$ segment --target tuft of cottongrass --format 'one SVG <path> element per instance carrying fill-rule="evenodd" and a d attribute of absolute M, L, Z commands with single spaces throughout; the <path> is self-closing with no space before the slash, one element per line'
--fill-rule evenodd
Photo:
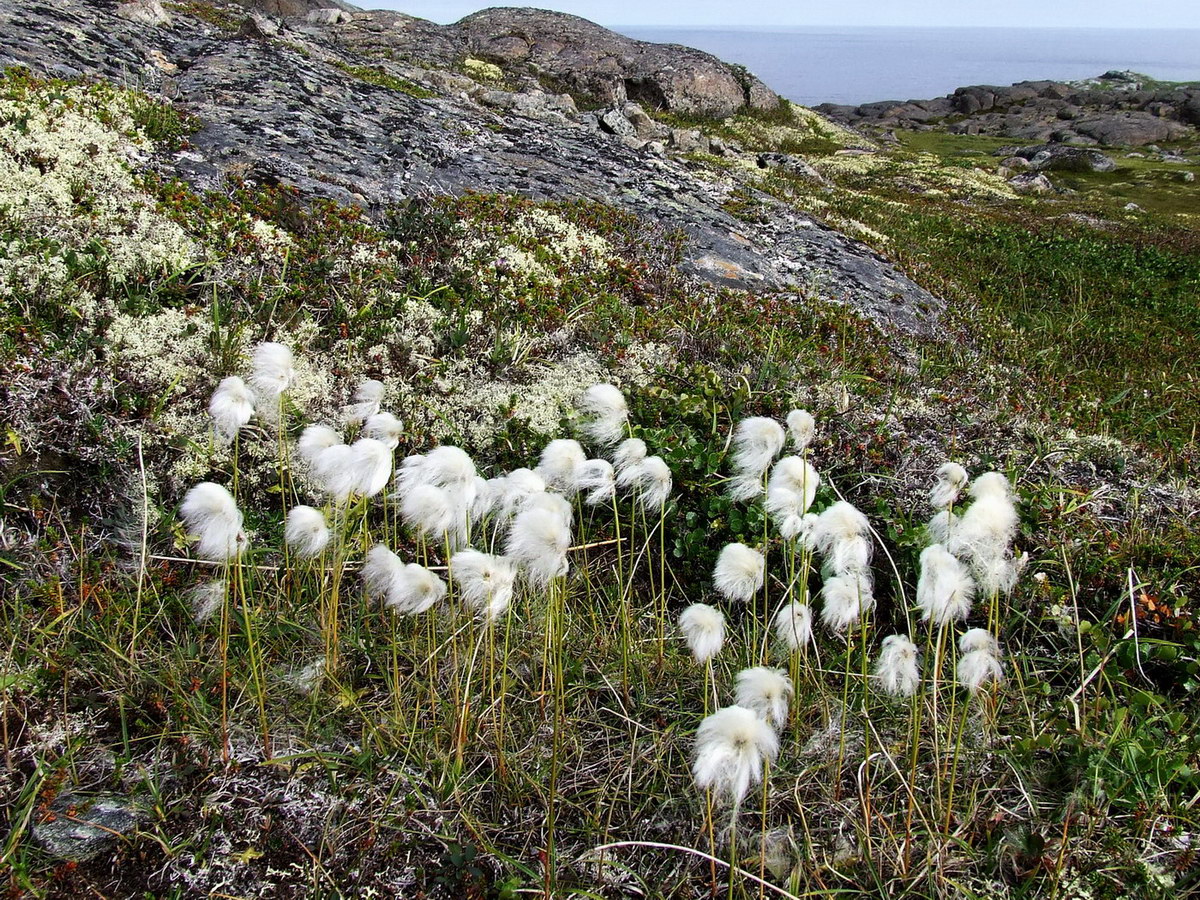
<path fill-rule="evenodd" d="M 613 455 L 613 462 L 616 475 L 617 486 L 622 489 L 627 489 L 637 483 L 641 474 L 640 466 L 647 457 L 648 451 L 645 442 L 638 438 L 629 438 L 619 444 Z"/>
<path fill-rule="evenodd" d="M 470 510 L 470 519 L 472 523 L 478 523 L 494 512 L 502 502 L 504 489 L 504 477 L 487 479 L 477 476 L 474 481 L 474 498 Z"/>
<path fill-rule="evenodd" d="M 812 639 L 812 615 L 810 605 L 798 601 L 794 601 L 782 607 L 776 614 L 773 621 L 776 637 L 790 653 L 796 653 L 808 645 Z"/>
<path fill-rule="evenodd" d="M 813 534 L 815 549 L 822 555 L 825 564 L 836 576 L 865 571 L 869 568 L 872 552 L 869 522 L 857 508 L 845 501 L 837 501 L 819 515 Z"/>
<path fill-rule="evenodd" d="M 254 395 L 242 379 L 236 376 L 229 376 L 221 381 L 213 393 L 208 408 L 215 430 L 230 442 L 254 415 Z"/>
<path fill-rule="evenodd" d="M 321 554 L 331 540 L 331 533 L 322 511 L 306 505 L 297 505 L 289 511 L 286 518 L 285 535 L 285 542 L 294 554 L 301 558 L 312 558 Z"/>
<path fill-rule="evenodd" d="M 383 383 L 374 379 L 364 379 L 356 390 L 349 405 L 343 408 L 343 416 L 346 424 L 351 425 L 363 423 L 378 413 L 385 393 L 385 387 Z"/>
<path fill-rule="evenodd" d="M 660 456 L 649 456 L 638 466 L 637 493 L 638 502 L 646 511 L 661 511 L 669 498 L 673 488 L 672 474 L 666 462 Z"/>
<path fill-rule="evenodd" d="M 703 665 L 716 656 L 723 647 L 725 632 L 725 618 L 721 611 L 707 604 L 701 603 L 692 603 L 680 615 L 678 621 L 679 628 L 685 639 L 696 664 Z"/>
<path fill-rule="evenodd" d="M 286 681 L 291 688 L 302 696 L 309 696 L 319 687 L 326 674 L 326 658 L 323 656 L 292 672 L 286 677 Z"/>
<path fill-rule="evenodd" d="M 788 488 L 776 487 L 768 491 L 764 506 L 765 510 L 771 517 L 784 540 L 790 541 L 810 536 L 818 520 L 816 515 L 806 513 L 807 505 L 804 496 Z M 808 540 L 802 540 L 802 544 L 807 546 Z"/>
<path fill-rule="evenodd" d="M 386 606 L 398 615 L 417 615 L 426 611 L 445 597 L 448 589 L 444 581 L 432 571 L 416 563 L 409 563 L 397 571 L 384 601 Z"/>
<path fill-rule="evenodd" d="M 467 511 L 459 496 L 449 490 L 430 484 L 420 484 L 411 489 L 403 498 L 400 509 L 402 519 L 414 531 L 424 539 L 449 540 L 456 546 L 465 535 Z"/>
<path fill-rule="evenodd" d="M 529 494 L 525 499 L 521 511 L 530 510 L 541 510 L 553 514 L 568 528 L 573 524 L 573 509 L 570 502 L 564 497 L 558 494 L 546 492 Z"/>
<path fill-rule="evenodd" d="M 577 471 L 586 461 L 586 456 L 579 442 L 571 439 L 554 439 L 543 450 L 535 472 L 544 480 L 547 490 L 554 490 L 569 496 L 574 494 L 577 481 Z"/>
<path fill-rule="evenodd" d="M 450 572 L 459 589 L 459 594 L 465 606 L 484 622 L 494 622 L 506 612 L 511 602 L 516 574 L 516 566 L 512 559 L 468 549 L 454 554 L 450 562 Z"/>
<path fill-rule="evenodd" d="M 202 482 L 189 490 L 180 507 L 180 514 L 190 534 L 194 536 L 197 552 L 204 558 L 217 561 L 227 561 L 239 557 L 247 545 L 247 538 L 242 529 L 243 517 L 229 491 L 220 485 L 210 482 Z"/>
<path fill-rule="evenodd" d="M 545 493 L 546 483 L 542 477 L 528 468 L 518 468 L 502 477 L 501 492 L 499 503 L 500 514 L 505 518 L 511 518 L 525 503 L 532 495 Z"/>
<path fill-rule="evenodd" d="M 752 710 L 774 728 L 779 729 L 786 723 L 789 704 L 794 692 L 791 680 L 783 670 L 762 666 L 741 670 L 736 677 L 736 705 Z"/>
<path fill-rule="evenodd" d="M 697 732 L 692 771 L 697 786 L 730 800 L 735 809 L 740 806 L 752 784 L 757 784 L 762 778 L 764 761 L 774 761 L 779 751 L 778 738 L 773 728 L 752 710 L 734 705 L 716 711 L 703 720 Z"/>
<path fill-rule="evenodd" d="M 780 459 L 772 468 L 768 484 L 768 495 L 773 491 L 784 490 L 791 491 L 800 497 L 800 515 L 806 514 L 811 506 L 820 483 L 819 472 L 806 460 L 797 456 L 787 456 Z"/>
<path fill-rule="evenodd" d="M 536 587 L 544 588 L 555 578 L 565 575 L 569 568 L 567 553 L 570 546 L 570 512 L 568 504 L 568 517 L 565 521 L 562 515 L 550 509 L 536 506 L 526 508 L 515 517 L 506 545 L 506 555 L 520 564 L 529 582 Z"/>
<path fill-rule="evenodd" d="M 382 491 L 392 477 L 394 464 L 392 450 L 385 444 L 372 438 L 362 438 L 350 446 L 349 468 L 347 473 L 352 494 L 372 497 Z"/>
<path fill-rule="evenodd" d="M 473 503 L 477 470 L 472 458 L 460 448 L 443 444 L 431 450 L 427 454 L 409 456 L 403 460 L 398 478 L 398 495 L 402 497 L 418 485 L 432 485 L 459 494 L 464 505 L 468 507 Z"/>
<path fill-rule="evenodd" d="M 386 446 L 391 450 L 395 450 L 403 436 L 403 423 L 393 414 L 386 412 L 376 412 L 365 419 L 362 433 L 364 437 L 375 439 Z"/>
<path fill-rule="evenodd" d="M 765 574 L 765 559 L 761 553 L 741 543 L 730 543 L 722 549 L 713 573 L 714 586 L 727 600 L 743 602 L 750 601 L 763 586 Z"/>
<path fill-rule="evenodd" d="M 250 379 L 250 384 L 256 397 L 266 401 L 275 401 L 292 383 L 295 376 L 293 355 L 291 350 L 283 344 L 274 342 L 263 342 L 256 346 L 252 355 L 252 373 Z"/>
<path fill-rule="evenodd" d="M 592 459 L 587 461 L 576 470 L 575 488 L 577 492 L 586 492 L 585 504 L 593 506 L 608 502 L 615 494 L 615 477 L 613 465 L 604 459 Z"/>
<path fill-rule="evenodd" d="M 321 453 L 331 447 L 343 444 L 343 439 L 341 434 L 329 426 L 318 424 L 306 426 L 297 442 L 297 451 L 302 459 L 311 466 L 316 466 L 316 462 Z"/>
<path fill-rule="evenodd" d="M 188 595 L 193 617 L 197 624 L 203 624 L 209 621 L 220 609 L 226 598 L 228 589 L 226 581 L 222 579 L 218 579 L 199 584 L 192 588 Z"/>
<path fill-rule="evenodd" d="M 956 557 L 969 561 L 981 589 L 989 596 L 1010 592 L 1026 562 L 1026 558 L 1012 559 L 1011 544 L 1016 534 L 1019 518 L 1011 497 L 1011 488 L 1006 477 L 996 471 L 979 476 L 972 484 L 970 492 L 974 500 L 959 517 L 948 537 L 947 548 Z"/>
<path fill-rule="evenodd" d="M 918 665 L 918 653 L 916 645 L 905 635 L 893 634 L 884 638 L 874 674 L 885 693 L 893 696 L 910 697 L 915 693 L 920 681 Z"/>
<path fill-rule="evenodd" d="M 864 572 L 831 577 L 825 581 L 821 591 L 823 602 L 821 613 L 821 619 L 824 625 L 836 633 L 843 633 L 860 619 L 863 613 L 872 610 L 875 605 L 870 575 Z"/>
<path fill-rule="evenodd" d="M 815 420 L 810 413 L 802 409 L 795 409 L 788 413 L 786 420 L 788 435 L 796 452 L 803 453 L 811 443 L 815 435 Z"/>
<path fill-rule="evenodd" d="M 355 490 L 355 473 L 353 463 L 354 454 L 350 446 L 342 443 L 335 443 L 317 452 L 313 460 L 312 467 L 323 490 L 339 502 L 346 502 Z"/>
<path fill-rule="evenodd" d="M 588 388 L 581 397 L 577 409 L 587 420 L 581 426 L 582 431 L 597 444 L 604 447 L 612 446 L 621 441 L 627 430 L 629 413 L 625 397 L 618 388 L 610 384 L 597 384 Z"/>
<path fill-rule="evenodd" d="M 946 509 L 935 512 L 926 525 L 927 534 L 929 542 L 949 546 L 951 535 L 955 533 L 958 527 L 959 517 L 950 507 Z"/>
<path fill-rule="evenodd" d="M 367 553 L 360 573 L 368 595 L 374 599 L 385 600 L 392 588 L 404 566 L 403 560 L 383 544 L 378 542 Z"/>
<path fill-rule="evenodd" d="M 949 508 L 955 503 L 968 482 L 969 478 L 967 471 L 963 466 L 953 462 L 946 462 L 936 472 L 936 482 L 930 493 L 930 505 L 937 510 L 945 510 Z"/>
<path fill-rule="evenodd" d="M 930 621 L 939 626 L 966 619 L 969 614 L 974 597 L 975 585 L 966 567 L 940 544 L 934 544 L 924 549 L 920 556 L 920 572 L 915 599 L 922 612 L 922 621 Z"/>
<path fill-rule="evenodd" d="M 730 481 L 728 491 L 732 498 L 739 501 L 750 500 L 763 494 L 762 476 L 785 445 L 785 433 L 783 427 L 772 419 L 764 417 L 751 417 L 739 421 L 733 436 L 733 476 Z"/>
<path fill-rule="evenodd" d="M 963 635 L 959 642 L 962 653 L 957 663 L 957 678 L 959 683 L 974 695 L 983 687 L 990 684 L 999 684 L 1003 682 L 1003 668 L 1000 658 L 1001 652 L 997 641 L 991 634 L 982 629 L 971 629 Z"/>

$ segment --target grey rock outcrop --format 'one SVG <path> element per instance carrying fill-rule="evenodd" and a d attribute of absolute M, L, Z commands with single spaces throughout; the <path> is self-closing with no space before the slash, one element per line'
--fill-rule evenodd
<path fill-rule="evenodd" d="M 1108 75 L 1089 83 L 1075 84 L 1047 81 L 1020 82 L 1009 86 L 979 85 L 958 88 L 953 94 L 932 100 L 886 101 L 853 106 L 824 104 L 816 109 L 836 119 L 856 127 L 923 129 L 936 126 L 952 133 L 1006 136 L 1028 141 L 1135 146 L 1196 136 L 1193 126 L 1200 125 L 1200 87 L 1141 90 L 1138 82 L 1119 81 L 1126 90 L 1112 87 L 1119 80 Z M 1124 78 L 1126 73 L 1109 73 Z"/>
<path fill-rule="evenodd" d="M 1097 150 L 1083 147 L 1054 143 L 1021 147 L 1006 147 L 996 151 L 995 155 L 1005 157 L 1001 164 L 1011 168 L 1025 167 L 1037 171 L 1109 172 L 1116 169 L 1116 163 L 1112 158 Z"/>
<path fill-rule="evenodd" d="M 132 831 L 136 824 L 136 812 L 124 798 L 112 796 L 87 798 L 68 792 L 58 795 L 42 818 L 33 827 L 34 838 L 50 855 L 67 860 L 82 860 L 93 856 L 122 836 Z"/>
<path fill-rule="evenodd" d="M 521 194 L 539 200 L 598 199 L 688 235 L 683 269 L 697 277 L 726 286 L 799 295 L 812 291 L 859 308 L 891 328 L 924 332 L 943 305 L 867 246 L 763 194 L 767 216 L 753 224 L 737 220 L 723 208 L 740 181 L 715 179 L 664 153 L 666 142 L 689 141 L 623 103 L 603 115 L 613 128 L 633 134 L 605 135 L 595 113 L 574 114 L 569 103 L 524 81 L 499 92 L 442 67 L 457 46 L 441 27 L 396 13 L 355 13 L 348 24 L 320 25 L 301 17 L 283 18 L 278 37 L 249 39 L 178 12 L 170 29 L 122 20 L 82 0 L 25 0 L 19 14 L 0 6 L 0 65 L 19 63 L 37 72 L 127 80 L 136 71 L 150 91 L 160 89 L 203 123 L 185 150 L 155 165 L 201 189 L 224 189 L 229 178 L 293 186 L 306 195 L 359 205 L 375 212 L 419 196 L 473 192 Z M 355 76 L 353 72 L 365 65 L 438 94 L 426 100 Z M 659 138 L 642 139 L 631 116 Z"/>

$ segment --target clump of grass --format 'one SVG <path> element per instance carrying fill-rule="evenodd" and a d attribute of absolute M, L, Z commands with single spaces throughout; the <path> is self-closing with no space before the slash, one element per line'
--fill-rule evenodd
<path fill-rule="evenodd" d="M 408 80 L 387 72 L 381 67 L 362 66 L 349 63 L 339 60 L 334 60 L 332 65 L 356 80 L 418 99 L 426 99 L 438 96 L 437 93 Z"/>

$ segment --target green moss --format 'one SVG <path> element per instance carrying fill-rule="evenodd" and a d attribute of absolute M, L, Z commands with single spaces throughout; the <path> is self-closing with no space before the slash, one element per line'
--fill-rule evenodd
<path fill-rule="evenodd" d="M 393 91 L 418 99 L 428 99 L 438 96 L 436 93 L 412 82 L 386 72 L 381 67 L 357 66 L 342 61 L 334 60 L 333 65 L 346 74 L 362 82 Z"/>

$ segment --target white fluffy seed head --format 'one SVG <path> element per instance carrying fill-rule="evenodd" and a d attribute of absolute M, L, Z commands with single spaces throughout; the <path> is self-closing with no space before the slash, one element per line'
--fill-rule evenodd
<path fill-rule="evenodd" d="M 403 459 L 397 480 L 398 486 L 397 494 L 402 497 L 418 485 L 431 485 L 460 493 L 468 506 L 473 503 L 477 470 L 470 456 L 464 451 L 454 446 L 442 445 L 423 455 L 412 455 Z"/>
<path fill-rule="evenodd" d="M 341 434 L 329 426 L 314 423 L 303 430 L 297 443 L 297 450 L 302 459 L 310 465 L 315 465 L 317 458 L 321 452 L 333 446 L 340 445 L 344 442 Z"/>
<path fill-rule="evenodd" d="M 670 496 L 673 488 L 673 478 L 670 468 L 660 456 L 649 456 L 638 467 L 638 476 L 636 485 L 638 502 L 646 511 L 658 511 L 663 508 Z"/>
<path fill-rule="evenodd" d="M 986 630 L 981 628 L 972 628 L 965 632 L 959 639 L 959 648 L 961 653 L 967 653 L 978 650 L 983 650 L 995 655 L 999 653 L 999 645 L 997 639 Z"/>
<path fill-rule="evenodd" d="M 701 603 L 692 603 L 680 615 L 678 621 L 679 628 L 697 664 L 703 665 L 718 654 L 723 646 L 725 631 L 725 618 L 721 611 L 709 605 Z"/>
<path fill-rule="evenodd" d="M 939 510 L 947 509 L 955 503 L 968 482 L 969 478 L 967 471 L 963 466 L 953 462 L 946 462 L 936 471 L 936 481 L 930 493 L 930 505 Z"/>
<path fill-rule="evenodd" d="M 557 439 L 551 441 L 543 450 L 535 472 L 544 479 L 547 490 L 553 490 L 568 495 L 573 495 L 575 488 L 578 468 L 585 463 L 586 457 L 579 442 L 569 439 Z"/>
<path fill-rule="evenodd" d="M 778 737 L 770 725 L 753 711 L 740 706 L 730 706 L 714 712 L 703 720 L 697 732 L 692 770 L 694 779 L 699 788 L 712 791 L 720 798 L 728 799 L 736 809 L 740 805 L 751 785 L 761 781 L 764 761 L 774 761 L 779 751 Z"/>
<path fill-rule="evenodd" d="M 783 670 L 774 668 L 760 666 L 742 670 L 736 677 L 736 704 L 751 709 L 773 727 L 779 729 L 787 720 L 789 704 L 794 692 L 791 680 Z"/>
<path fill-rule="evenodd" d="M 357 473 L 354 464 L 354 453 L 349 445 L 337 443 L 317 452 L 313 461 L 313 469 L 324 490 L 338 502 L 346 502 L 354 492 L 357 482 Z"/>
<path fill-rule="evenodd" d="M 789 653 L 795 653 L 806 647 L 812 640 L 812 613 L 809 605 L 798 601 L 794 601 L 782 607 L 775 616 L 773 622 L 776 637 Z"/>
<path fill-rule="evenodd" d="M 576 477 L 575 488 L 577 492 L 583 492 L 587 494 L 585 501 L 588 505 L 596 505 L 607 502 L 612 499 L 615 493 L 615 476 L 612 464 L 602 459 L 592 459 L 587 461 L 576 470 Z"/>
<path fill-rule="evenodd" d="M 867 572 L 831 577 L 825 581 L 821 593 L 823 601 L 821 616 L 823 624 L 836 633 L 843 633 L 852 625 L 858 622 L 863 613 L 868 612 L 875 607 L 871 580 Z"/>
<path fill-rule="evenodd" d="M 798 456 L 787 456 L 782 458 L 773 466 L 768 484 L 768 494 L 774 490 L 785 489 L 797 494 L 802 498 L 802 508 L 800 514 L 806 513 L 811 506 L 820 483 L 820 476 L 812 465 L 806 460 Z"/>
<path fill-rule="evenodd" d="M 381 405 L 385 390 L 384 383 L 374 379 L 365 379 L 357 388 L 349 405 L 343 408 L 343 413 L 346 423 L 351 425 L 361 423 L 378 413 Z"/>
<path fill-rule="evenodd" d="M 719 555 L 713 574 L 714 586 L 728 600 L 744 602 L 750 600 L 763 585 L 765 573 L 765 559 L 761 553 L 741 543 L 730 543 L 724 547 Z"/>
<path fill-rule="evenodd" d="M 367 553 L 360 573 L 369 596 L 375 599 L 386 600 L 404 567 L 403 561 L 383 544 L 379 543 L 373 546 Z"/>
<path fill-rule="evenodd" d="M 989 497 L 1011 498 L 1011 485 L 1007 477 L 1002 473 L 993 471 L 984 474 L 975 479 L 970 488 L 970 495 L 976 500 Z"/>
<path fill-rule="evenodd" d="M 464 534 L 467 511 L 459 496 L 452 491 L 430 484 L 420 484 L 410 490 L 401 501 L 401 516 L 407 525 L 423 538 L 441 541 L 450 539 L 452 546 L 457 546 Z"/>
<path fill-rule="evenodd" d="M 848 502 L 838 501 L 822 512 L 818 518 L 813 536 L 815 548 L 823 557 L 826 568 L 836 576 L 866 571 L 869 567 L 873 548 L 868 521 L 862 513 Z"/>
<path fill-rule="evenodd" d="M 555 578 L 565 575 L 568 570 L 567 552 L 570 546 L 569 518 L 565 521 L 561 514 L 550 509 L 534 506 L 522 510 L 514 519 L 506 545 L 506 554 L 520 564 L 528 581 L 535 587 L 545 587 Z"/>
<path fill-rule="evenodd" d="M 811 443 L 815 435 L 815 420 L 810 413 L 802 409 L 795 409 L 788 413 L 786 420 L 788 432 L 793 448 L 798 452 L 803 452 Z"/>
<path fill-rule="evenodd" d="M 222 380 L 212 395 L 208 409 L 217 433 L 230 442 L 250 420 L 254 412 L 254 395 L 242 379 L 236 376 L 231 376 Z"/>
<path fill-rule="evenodd" d="M 960 684 L 965 687 L 974 695 L 983 687 L 990 684 L 1000 684 L 1003 680 L 1003 667 L 998 655 L 984 649 L 968 651 L 959 658 L 957 668 L 957 678 Z"/>
<path fill-rule="evenodd" d="M 734 455 L 733 464 L 735 475 L 761 479 L 763 474 L 782 449 L 785 442 L 785 433 L 783 427 L 773 419 L 762 417 L 750 417 L 740 421 L 736 427 L 733 438 Z M 757 493 L 762 493 L 760 485 Z"/>
<path fill-rule="evenodd" d="M 364 437 L 376 439 L 391 450 L 395 450 L 403 436 L 403 423 L 391 413 L 385 412 L 376 412 L 366 418 L 362 433 Z"/>
<path fill-rule="evenodd" d="M 312 558 L 323 552 L 332 537 L 322 511 L 306 505 L 299 505 L 292 508 L 287 514 L 285 530 L 285 542 L 294 554 L 301 558 Z"/>
<path fill-rule="evenodd" d="M 197 624 L 203 624 L 209 621 L 221 608 L 227 596 L 227 584 L 225 580 L 219 579 L 198 584 L 190 590 L 189 597 L 193 617 Z"/>
<path fill-rule="evenodd" d="M 202 482 L 189 490 L 180 507 L 180 515 L 196 543 L 196 550 L 202 558 L 218 561 L 227 561 L 239 557 L 248 544 L 246 536 L 242 530 L 243 518 L 232 495 L 223 486 L 210 482 Z"/>
<path fill-rule="evenodd" d="M 368 497 L 375 496 L 386 486 L 393 473 L 393 457 L 391 449 L 385 444 L 372 438 L 363 438 L 350 445 L 351 493 Z"/>
<path fill-rule="evenodd" d="M 617 444 L 626 434 L 628 419 L 628 409 L 626 399 L 620 390 L 611 384 L 597 384 L 588 388 L 583 394 L 578 404 L 578 410 L 585 419 L 581 430 L 597 444 L 606 447 Z"/>
<path fill-rule="evenodd" d="M 955 531 L 960 517 L 949 508 L 937 512 L 932 516 L 926 526 L 927 533 L 930 543 L 937 543 L 949 547 L 951 536 Z"/>
<path fill-rule="evenodd" d="M 457 585 L 464 604 L 480 619 L 492 623 L 507 611 L 512 598 L 516 573 L 516 564 L 511 559 L 468 549 L 454 554 L 450 562 L 450 575 Z"/>
<path fill-rule="evenodd" d="M 920 575 L 917 586 L 916 601 L 922 612 L 923 621 L 930 621 L 939 626 L 966 619 L 969 614 L 974 598 L 975 585 L 966 567 L 940 544 L 933 544 L 922 551 L 920 558 Z"/>
<path fill-rule="evenodd" d="M 502 477 L 502 490 L 498 507 L 501 515 L 506 519 L 510 518 L 521 508 L 532 495 L 544 493 L 546 488 L 544 478 L 527 468 L 519 468 Z"/>
<path fill-rule="evenodd" d="M 268 402 L 268 405 L 277 405 L 277 399 L 292 383 L 295 376 L 293 355 L 290 349 L 281 343 L 271 342 L 264 342 L 257 345 L 252 356 L 252 372 L 250 383 L 256 397 Z"/>
<path fill-rule="evenodd" d="M 398 570 L 385 600 L 386 605 L 398 615 L 417 615 L 427 610 L 446 596 L 447 586 L 441 578 L 427 568 L 415 563 L 411 563 Z"/>
<path fill-rule="evenodd" d="M 629 438 L 619 444 L 613 455 L 613 461 L 618 487 L 624 489 L 630 487 L 638 481 L 640 464 L 646 459 L 648 451 L 645 442 L 638 438 Z"/>
<path fill-rule="evenodd" d="M 874 673 L 883 691 L 892 696 L 910 697 L 915 693 L 920 681 L 917 646 L 906 636 L 895 634 L 884 638 Z"/>
<path fill-rule="evenodd" d="M 781 536 L 787 541 L 795 540 L 805 528 L 805 499 L 803 495 L 784 487 L 774 487 L 768 492 L 763 506 L 774 522 Z"/>

